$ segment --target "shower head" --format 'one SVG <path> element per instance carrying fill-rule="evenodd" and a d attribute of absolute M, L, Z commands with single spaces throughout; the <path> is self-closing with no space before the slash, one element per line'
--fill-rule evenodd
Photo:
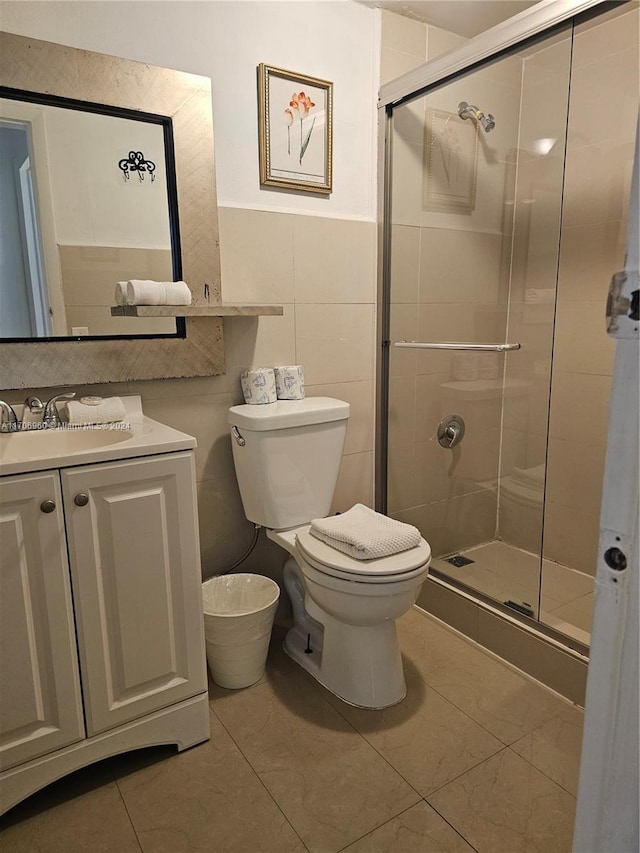
<path fill-rule="evenodd" d="M 458 115 L 463 119 L 472 118 L 482 125 L 483 129 L 487 133 L 495 128 L 495 121 L 492 114 L 485 115 L 477 106 L 471 105 L 464 101 L 461 101 L 458 106 Z"/>

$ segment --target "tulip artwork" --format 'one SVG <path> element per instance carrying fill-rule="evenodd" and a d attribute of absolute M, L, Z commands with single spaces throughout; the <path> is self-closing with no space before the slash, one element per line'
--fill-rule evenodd
<path fill-rule="evenodd" d="M 302 91 L 298 93 L 294 92 L 289 103 L 289 108 L 285 110 L 288 124 L 287 131 L 289 135 L 290 127 L 293 122 L 293 109 L 297 112 L 300 123 L 300 143 L 299 164 L 302 165 L 302 160 L 309 144 L 315 123 L 315 116 L 306 134 L 303 133 L 303 120 L 308 116 L 310 111 L 316 104 Z M 288 152 L 290 155 L 290 138 L 288 134 Z"/>
<path fill-rule="evenodd" d="M 332 142 L 333 138 L 332 111 L 333 84 L 329 81 L 277 68 L 261 63 L 258 67 L 258 127 L 260 182 L 261 187 L 276 187 L 293 191 L 329 194 L 332 190 Z"/>

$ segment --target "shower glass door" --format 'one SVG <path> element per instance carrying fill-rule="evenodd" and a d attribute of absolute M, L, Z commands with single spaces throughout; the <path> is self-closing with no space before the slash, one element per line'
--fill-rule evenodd
<path fill-rule="evenodd" d="M 390 206 L 389 351 L 387 513 L 418 527 L 433 549 L 432 571 L 534 619 L 539 619 L 544 506 L 553 344 L 572 45 L 572 29 L 568 29 L 394 107 L 392 117 Z M 402 342 L 467 344 L 459 349 L 395 346 Z M 521 345 L 507 352 L 471 345 Z"/>

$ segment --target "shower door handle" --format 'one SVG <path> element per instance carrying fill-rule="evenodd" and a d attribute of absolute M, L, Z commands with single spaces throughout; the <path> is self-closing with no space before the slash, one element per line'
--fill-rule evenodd
<path fill-rule="evenodd" d="M 401 348 L 427 349 L 446 350 L 479 351 L 501 352 L 518 350 L 522 347 L 520 343 L 502 343 L 481 344 L 466 342 L 420 342 L 403 340 L 394 342 L 394 347 Z"/>

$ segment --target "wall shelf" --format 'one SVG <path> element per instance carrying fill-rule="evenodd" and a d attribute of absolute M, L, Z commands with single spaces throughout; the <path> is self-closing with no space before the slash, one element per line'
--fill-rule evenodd
<path fill-rule="evenodd" d="M 178 306 L 174 305 L 154 306 L 149 305 L 123 306 L 111 306 L 111 316 L 142 317 L 232 317 L 243 316 L 283 316 L 283 305 L 220 304 L 203 306 Z"/>

